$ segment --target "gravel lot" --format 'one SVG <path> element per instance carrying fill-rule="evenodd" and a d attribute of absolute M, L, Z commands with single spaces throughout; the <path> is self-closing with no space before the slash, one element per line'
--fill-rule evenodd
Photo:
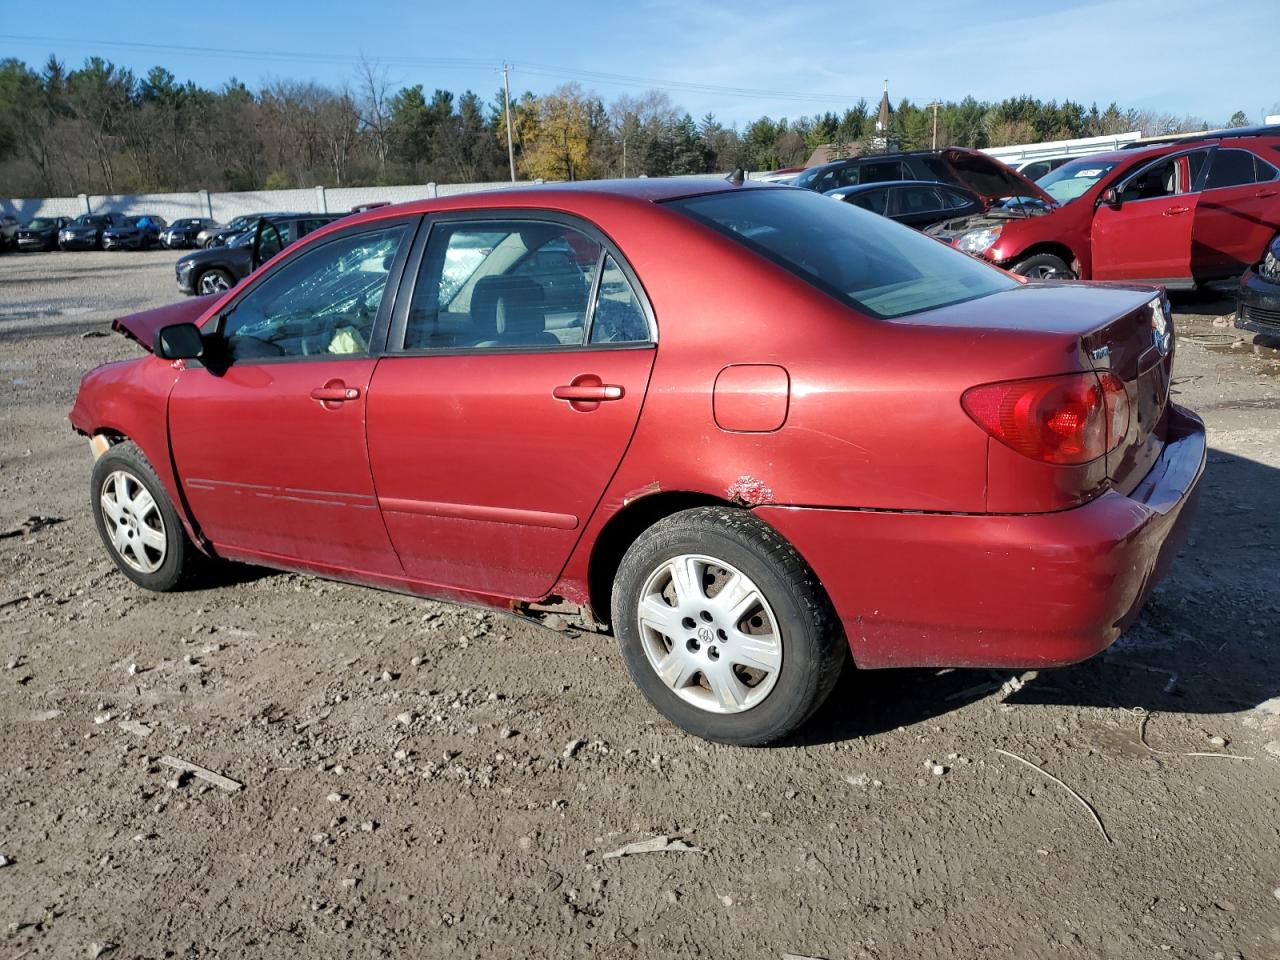
<path fill-rule="evenodd" d="M 100 336 L 111 317 L 176 299 L 171 252 L 0 255 L 0 863 L 0 952 L 13 957 L 473 956 L 942 958 L 947 957 L 1280 957 L 1280 435 L 1280 353 L 1213 323 L 1231 304 L 1203 298 L 1179 303 L 1175 392 L 1210 423 L 1212 451 L 1193 539 L 1136 627 L 1105 655 L 1075 667 L 1035 675 L 897 670 L 849 677 L 801 740 L 775 749 L 740 750 L 684 737 L 655 716 L 632 687 L 609 638 L 559 635 L 500 616 L 302 577 L 239 567 L 208 588 L 172 595 L 146 595 L 117 574 L 96 537 L 86 503 L 90 452 L 65 419 L 83 370 L 137 352 L 122 336 Z M 679 836 L 701 850 L 604 860 L 607 851 L 655 835 Z M 233 794 L 159 764 L 164 754 L 200 764 L 245 784 Z M 1067 784 L 1095 808 L 1111 841 L 1065 787 L 997 750 L 1017 753 Z M 64 521 L 27 533 L 22 523 L 37 514 Z"/>

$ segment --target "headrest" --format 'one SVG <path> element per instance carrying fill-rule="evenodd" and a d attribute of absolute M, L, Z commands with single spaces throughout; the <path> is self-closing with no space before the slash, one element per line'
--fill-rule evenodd
<path fill-rule="evenodd" d="M 544 294 L 541 286 L 530 278 L 518 276 L 496 276 L 483 278 L 476 283 L 471 297 L 471 314 L 476 336 L 482 339 L 502 339 L 544 332 L 545 328 Z"/>

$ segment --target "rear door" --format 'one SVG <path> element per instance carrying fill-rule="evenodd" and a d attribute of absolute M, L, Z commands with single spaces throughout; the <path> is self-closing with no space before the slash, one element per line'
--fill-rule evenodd
<path fill-rule="evenodd" d="M 408 576 L 443 588 L 530 599 L 544 596 L 551 589 L 628 446 L 639 415 L 656 350 L 653 320 L 634 275 L 603 236 L 582 221 L 550 214 L 521 212 L 501 217 L 478 217 L 475 213 L 437 217 L 408 265 L 385 356 L 379 362 L 369 389 L 368 445 L 378 498 L 388 531 Z"/>
<path fill-rule="evenodd" d="M 1191 282 L 1192 230 L 1207 149 L 1201 149 L 1157 158 L 1120 182 L 1116 187 L 1118 204 L 1100 203 L 1095 211 L 1092 226 L 1092 277 L 1101 280 L 1147 279 L 1185 285 Z"/>
<path fill-rule="evenodd" d="M 1238 275 L 1261 258 L 1269 241 L 1275 236 L 1280 205 L 1277 201 L 1277 169 L 1246 149 L 1221 147 L 1213 152 L 1202 192 L 1196 208 L 1192 232 L 1192 270 L 1198 280 L 1209 280 Z"/>

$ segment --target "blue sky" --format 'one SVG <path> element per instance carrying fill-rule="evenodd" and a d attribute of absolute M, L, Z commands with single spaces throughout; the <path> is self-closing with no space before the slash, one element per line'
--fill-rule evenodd
<path fill-rule="evenodd" d="M 182 78 L 216 87 L 233 74 L 252 86 L 273 78 L 312 79 L 336 85 L 354 78 L 360 54 L 381 63 L 395 84 L 477 90 L 486 100 L 501 86 L 496 68 L 504 59 L 513 64 L 512 93 L 547 90 L 573 79 L 607 100 L 657 87 L 696 117 L 711 111 L 726 123 L 843 109 L 861 96 L 874 104 L 887 77 L 893 99 L 994 99 L 1017 94 L 1131 106 L 1222 121 L 1239 109 L 1256 121 L 1280 101 L 1280 76 L 1274 69 L 1275 0 L 1125 0 L 1016 4 L 900 0 L 896 3 L 816 0 L 650 0 L 538 3 L 499 1 L 460 3 L 384 0 L 377 3 L 280 0 L 245 3 L 58 0 L 31 4 L 0 0 L 0 56 L 17 56 L 35 65 L 52 52 L 73 66 L 94 52 L 141 72 L 159 62 Z"/>

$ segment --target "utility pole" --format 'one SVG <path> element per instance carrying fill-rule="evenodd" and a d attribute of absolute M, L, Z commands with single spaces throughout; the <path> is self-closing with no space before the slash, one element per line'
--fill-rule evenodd
<path fill-rule="evenodd" d="M 938 124 L 938 110 L 940 103 L 936 100 L 929 104 L 933 110 L 932 125 L 932 149 L 937 150 Z"/>
<path fill-rule="evenodd" d="M 516 172 L 514 158 L 512 111 L 508 76 L 510 67 L 504 62 L 501 69 L 504 85 L 505 112 L 511 182 L 516 182 Z"/>

